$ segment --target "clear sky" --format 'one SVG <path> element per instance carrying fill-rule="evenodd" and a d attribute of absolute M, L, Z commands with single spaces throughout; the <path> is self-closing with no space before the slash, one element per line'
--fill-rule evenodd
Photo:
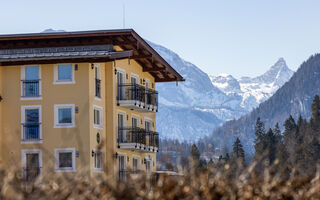
<path fill-rule="evenodd" d="M 244 76 L 255 76 L 264 72 L 280 57 L 284 58 L 290 68 L 296 70 L 303 61 L 313 54 L 320 52 L 320 1 L 314 0 L 219 0 L 156 0 L 57 0 L 51 1 L 37 0 L 0 0 L 0 34 L 39 32 L 49 28 L 71 31 L 103 29 L 115 29 L 123 27 L 123 4 L 125 4 L 126 28 L 133 28 L 144 38 L 164 46 L 176 52 L 183 58 L 195 64 L 209 74 L 228 73 L 237 77 Z"/>

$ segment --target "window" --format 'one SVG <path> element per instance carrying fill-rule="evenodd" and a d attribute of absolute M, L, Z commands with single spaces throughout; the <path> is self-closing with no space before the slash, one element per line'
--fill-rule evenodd
<path fill-rule="evenodd" d="M 103 155 L 102 151 L 98 150 L 97 149 L 94 153 L 94 169 L 97 170 L 102 170 L 103 168 Z"/>
<path fill-rule="evenodd" d="M 138 157 L 133 157 L 132 160 L 132 167 L 133 173 L 137 173 L 138 172 L 140 168 L 140 164 L 139 159 Z"/>
<path fill-rule="evenodd" d="M 121 143 L 126 143 L 127 141 L 127 136 L 125 124 L 125 113 L 119 112 L 118 115 L 118 142 Z"/>
<path fill-rule="evenodd" d="M 74 69 L 72 64 L 59 64 L 55 66 L 54 67 L 54 72 L 55 80 L 54 84 L 71 84 L 75 83 L 74 80 Z"/>
<path fill-rule="evenodd" d="M 55 170 L 58 171 L 75 171 L 75 149 L 73 148 L 64 148 L 62 149 L 55 149 Z"/>
<path fill-rule="evenodd" d="M 126 100 L 125 91 L 125 71 L 124 71 L 121 69 L 117 68 L 118 72 L 117 70 L 117 100 Z"/>
<path fill-rule="evenodd" d="M 100 71 L 100 66 L 99 64 L 95 64 L 95 97 L 100 98 L 101 98 L 101 86 Z"/>
<path fill-rule="evenodd" d="M 22 100 L 28 100 L 32 99 L 36 100 L 41 99 L 41 85 L 40 74 L 41 76 L 40 70 L 40 66 L 23 66 L 21 70 L 21 94 Z"/>
<path fill-rule="evenodd" d="M 22 106 L 21 109 L 21 131 L 22 143 L 41 143 L 42 136 L 41 133 L 41 106 L 39 105 L 34 105 L 30 106 Z"/>
<path fill-rule="evenodd" d="M 149 119 L 145 119 L 145 130 L 150 132 L 151 130 L 152 132 L 152 121 Z"/>
<path fill-rule="evenodd" d="M 125 181 L 126 179 L 126 156 L 124 155 L 119 155 L 118 158 L 118 162 L 119 176 L 119 180 L 121 181 Z"/>
<path fill-rule="evenodd" d="M 33 181 L 41 174 L 42 164 L 42 151 L 39 149 L 23 149 L 22 151 L 21 149 L 22 159 L 22 176 L 24 180 L 29 181 Z"/>
<path fill-rule="evenodd" d="M 153 164 L 152 159 L 146 159 L 146 164 L 145 162 L 146 166 L 146 171 L 148 172 L 152 172 L 152 166 Z"/>
<path fill-rule="evenodd" d="M 75 108 L 74 104 L 64 104 L 62 105 L 54 105 L 55 124 L 55 128 L 71 128 L 75 126 L 75 113 Z"/>
<path fill-rule="evenodd" d="M 99 128 L 100 130 L 103 126 L 102 119 L 102 107 L 101 107 L 94 105 L 94 128 Z"/>
<path fill-rule="evenodd" d="M 59 168 L 72 168 L 72 152 L 59 152 Z"/>
<path fill-rule="evenodd" d="M 138 97 L 140 96 L 139 93 L 140 91 L 138 83 L 139 77 L 138 75 L 131 73 L 131 84 L 130 88 L 131 96 L 131 100 L 139 100 Z"/>

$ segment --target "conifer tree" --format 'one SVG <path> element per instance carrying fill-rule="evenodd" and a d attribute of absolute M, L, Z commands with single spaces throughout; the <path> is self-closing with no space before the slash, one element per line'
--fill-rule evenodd
<path fill-rule="evenodd" d="M 232 159 L 238 163 L 239 163 L 243 166 L 245 162 L 245 153 L 243 149 L 243 147 L 239 138 L 237 137 L 236 141 L 234 142 L 233 147 Z"/>
<path fill-rule="evenodd" d="M 320 100 L 318 95 L 315 95 L 313 102 L 311 106 L 312 115 L 311 117 L 310 124 L 311 122 L 311 127 L 316 130 L 320 129 L 319 128 L 320 116 Z"/>
<path fill-rule="evenodd" d="M 191 157 L 194 162 L 199 162 L 200 160 L 200 153 L 197 146 L 195 145 L 197 144 L 193 144 L 191 150 Z"/>
<path fill-rule="evenodd" d="M 285 130 L 283 135 L 284 139 L 284 143 L 286 150 L 286 151 L 289 155 L 289 164 L 293 167 L 294 167 L 295 159 L 296 159 L 295 152 L 297 148 L 297 143 L 296 139 L 297 131 L 297 126 L 292 116 L 290 115 L 288 119 L 286 120 L 284 124 Z"/>
<path fill-rule="evenodd" d="M 272 164 L 276 158 L 276 154 L 277 150 L 276 151 L 277 145 L 277 139 L 274 133 L 270 127 L 266 135 L 266 144 L 267 148 L 266 148 L 268 163 L 269 165 L 273 165 Z"/>
<path fill-rule="evenodd" d="M 276 141 L 277 145 L 279 145 L 283 140 L 280 128 L 278 123 L 277 122 L 273 130 L 273 131 Z"/>
<path fill-rule="evenodd" d="M 297 127 L 297 126 L 294 119 L 293 118 L 291 114 L 287 120 L 286 120 L 284 124 L 285 129 L 285 133 L 286 131 L 287 133 L 293 131 L 295 131 Z"/>
<path fill-rule="evenodd" d="M 224 158 L 226 163 L 228 163 L 230 159 L 229 153 L 226 153 L 225 158 Z"/>
<path fill-rule="evenodd" d="M 265 128 L 264 124 L 260 119 L 260 117 L 258 117 L 256 122 L 255 129 L 255 137 L 256 135 L 255 142 L 255 154 L 254 156 L 255 160 L 259 160 L 262 159 L 263 153 L 266 146 L 265 142 L 266 138 Z"/>

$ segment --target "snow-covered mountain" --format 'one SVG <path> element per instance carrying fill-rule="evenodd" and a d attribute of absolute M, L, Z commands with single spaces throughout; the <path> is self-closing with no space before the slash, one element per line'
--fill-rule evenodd
<path fill-rule="evenodd" d="M 156 87 L 159 92 L 159 110 L 157 118 L 157 129 L 163 137 L 174 139 L 192 141 L 209 134 L 217 127 L 222 125 L 226 121 L 238 118 L 249 112 L 261 102 L 265 100 L 269 97 L 282 85 L 290 78 L 293 72 L 286 66 L 285 62 L 282 58 L 264 74 L 254 78 L 245 77 L 238 80 L 230 75 L 209 76 L 193 64 L 184 60 L 172 51 L 162 46 L 149 42 L 152 47 L 171 65 L 187 80 L 184 82 L 180 82 L 177 87 L 176 83 L 158 83 Z"/>
<path fill-rule="evenodd" d="M 239 79 L 234 78 L 232 75 L 227 74 L 223 74 L 215 76 L 210 76 L 213 85 L 217 87 L 222 91 L 228 94 L 232 93 L 236 93 L 242 97 L 242 101 L 240 106 L 250 111 L 251 109 L 256 107 L 262 102 L 266 100 L 270 97 L 286 82 L 290 79 L 294 72 L 288 68 L 284 59 L 280 58 L 268 71 L 261 75 L 257 77 L 252 78 L 248 77 L 243 77 Z"/>

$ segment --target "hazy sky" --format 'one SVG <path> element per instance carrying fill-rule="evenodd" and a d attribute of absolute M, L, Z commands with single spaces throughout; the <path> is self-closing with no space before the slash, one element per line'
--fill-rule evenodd
<path fill-rule="evenodd" d="M 195 64 L 209 74 L 228 73 L 237 77 L 244 76 L 255 76 L 264 72 L 280 57 L 284 57 L 289 67 L 296 70 L 301 63 L 311 55 L 320 51 L 320 0 L 266 0 L 262 1 L 252 0 L 200 0 L 196 1 L 186 0 L 105 0 L 56 0 L 52 1 L 36 0 L 19 1 L 15 0 L 0 0 L 0 34 L 35 32 L 40 32 L 47 28 L 60 29 L 70 31 L 104 29 L 115 29 L 123 27 L 123 4 L 125 4 L 126 28 L 133 28 L 144 38 L 164 46 L 176 52 L 183 58 Z"/>

